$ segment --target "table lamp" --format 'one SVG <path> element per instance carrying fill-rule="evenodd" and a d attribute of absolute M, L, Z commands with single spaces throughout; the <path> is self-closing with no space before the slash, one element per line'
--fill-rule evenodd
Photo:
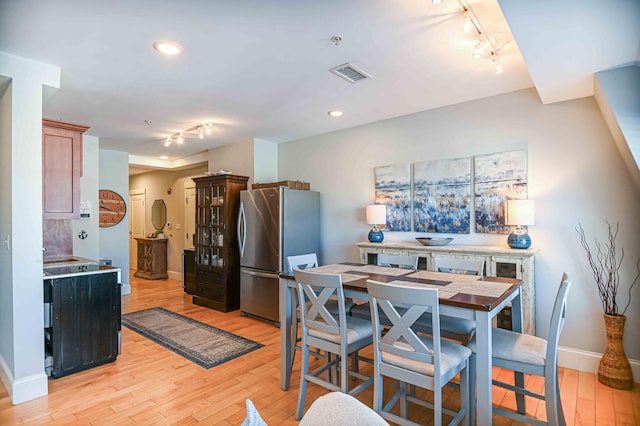
<path fill-rule="evenodd" d="M 377 224 L 386 224 L 386 205 L 370 205 L 366 207 L 366 218 L 367 224 L 373 225 L 373 226 L 368 235 L 369 242 L 382 242 L 384 238 L 382 231 L 378 228 Z"/>
<path fill-rule="evenodd" d="M 531 239 L 527 232 L 525 226 L 534 225 L 535 205 L 533 200 L 507 200 L 506 205 L 506 225 L 516 225 L 515 229 L 509 236 L 507 242 L 510 247 L 516 249 L 528 249 L 531 245 Z"/>

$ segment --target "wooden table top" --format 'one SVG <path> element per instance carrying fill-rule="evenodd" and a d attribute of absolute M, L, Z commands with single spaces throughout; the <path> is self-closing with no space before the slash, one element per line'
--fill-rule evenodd
<path fill-rule="evenodd" d="M 475 275 L 470 275 L 420 270 L 416 271 L 408 269 L 394 268 L 345 262 L 344 263 L 332 264 L 309 269 L 312 272 L 341 274 L 344 288 L 367 292 L 367 280 L 371 280 L 399 285 L 438 289 L 441 304 L 461 307 L 476 310 L 491 311 L 515 291 L 522 286 L 522 280 L 509 278 L 495 277 L 483 277 Z M 294 277 L 283 275 L 284 278 L 292 279 Z"/>

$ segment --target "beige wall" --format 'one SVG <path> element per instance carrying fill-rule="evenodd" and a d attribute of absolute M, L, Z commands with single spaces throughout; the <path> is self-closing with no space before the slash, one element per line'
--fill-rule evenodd
<path fill-rule="evenodd" d="M 528 229 L 534 244 L 540 251 L 536 259 L 537 328 L 543 337 L 547 334 L 552 306 L 561 275 L 565 271 L 575 279 L 569 298 L 567 320 L 560 345 L 578 350 L 602 353 L 605 347 L 605 335 L 601 308 L 595 285 L 575 228 L 581 222 L 588 236 L 606 237 L 606 220 L 620 223 L 619 247 L 625 248 L 625 262 L 621 270 L 621 286 L 627 286 L 635 274 L 634 260 L 640 256 L 640 223 L 638 217 L 640 198 L 593 97 L 543 106 L 534 90 L 530 89 L 401 117 L 280 145 L 278 163 L 279 178 L 309 180 L 312 189 L 321 191 L 323 237 L 322 256 L 325 262 L 358 261 L 358 252 L 354 244 L 365 240 L 369 227 L 365 222 L 364 207 L 374 201 L 374 166 L 463 157 L 520 149 L 528 150 L 529 196 L 536 201 L 536 224 Z M 634 301 L 628 310 L 625 349 L 630 358 L 640 361 L 640 318 L 639 287 L 633 293 Z M 454 244 L 506 244 L 506 235 L 471 234 L 454 236 Z M 385 232 L 385 241 L 409 241 L 421 234 Z M 628 294 L 622 291 L 619 298 L 626 304 Z M 588 355 L 588 359 L 597 361 L 600 357 Z"/>
<path fill-rule="evenodd" d="M 208 167 L 209 171 L 217 172 L 221 170 L 229 171 L 236 175 L 249 176 L 248 188 L 253 183 L 254 175 L 254 145 L 253 140 L 249 140 L 226 145 L 209 150 Z"/>
<path fill-rule="evenodd" d="M 165 236 L 169 239 L 168 246 L 168 271 L 171 278 L 181 279 L 182 267 L 182 254 L 185 247 L 185 239 L 183 234 L 185 219 L 184 211 L 185 207 L 185 199 L 184 182 L 190 181 L 192 177 L 203 176 L 207 169 L 206 165 L 197 168 L 177 171 L 156 171 L 130 176 L 129 183 L 129 189 L 145 189 L 146 194 L 145 205 L 145 232 L 148 233 L 154 230 L 151 220 L 151 207 L 155 199 L 163 199 L 167 207 L 167 222 L 173 224 L 171 228 L 165 227 Z M 177 224 L 181 224 L 182 230 L 175 229 Z M 131 265 L 131 269 L 135 269 L 136 265 Z M 171 194 L 167 193 L 171 188 Z"/>

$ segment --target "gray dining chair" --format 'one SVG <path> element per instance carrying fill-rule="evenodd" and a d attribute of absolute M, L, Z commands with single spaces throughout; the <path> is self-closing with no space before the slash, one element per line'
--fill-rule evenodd
<path fill-rule="evenodd" d="M 493 412 L 502 416 L 521 422 L 529 424 L 561 426 L 566 425 L 559 391 L 558 370 L 558 342 L 565 320 L 567 296 L 573 282 L 564 272 L 556 297 L 551 317 L 549 331 L 547 339 L 498 328 L 492 328 L 492 358 L 494 366 L 514 371 L 514 384 L 493 380 L 493 385 L 515 392 L 517 404 L 517 412 L 494 406 Z M 545 400 L 547 422 L 526 415 L 524 396 Z M 523 373 L 544 377 L 544 395 L 525 388 Z M 475 383 L 475 371 L 472 371 L 472 390 Z M 475 352 L 475 340 L 468 346 Z M 472 370 L 476 368 L 472 360 Z"/>
<path fill-rule="evenodd" d="M 396 267 L 400 268 L 417 270 L 419 257 L 417 256 L 404 255 L 384 254 L 377 254 L 377 266 Z"/>
<path fill-rule="evenodd" d="M 405 269 L 417 270 L 418 260 L 419 260 L 418 256 L 408 256 L 389 254 L 377 254 L 377 266 L 394 267 Z M 356 304 L 349 311 L 352 316 L 361 318 L 371 320 L 370 312 L 370 305 L 369 301 L 364 303 Z M 382 315 L 382 320 L 383 324 L 388 324 L 385 317 Z"/>
<path fill-rule="evenodd" d="M 411 287 L 368 280 L 367 287 L 371 302 L 371 313 L 374 332 L 374 410 L 387 420 L 402 425 L 418 425 L 408 419 L 410 403 L 432 408 L 434 412 L 434 425 L 442 425 L 442 413 L 454 416 L 449 424 L 457 425 L 464 421 L 468 424 L 470 407 L 469 362 L 472 352 L 468 347 L 446 340 L 441 340 L 438 289 Z M 442 389 L 446 385 L 459 373 L 460 409 L 456 411 L 444 407 Z M 414 323 L 426 313 L 430 313 L 432 336 L 419 335 Z M 395 390 L 395 394 L 385 402 L 383 376 L 397 380 L 399 384 Z M 433 391 L 433 403 L 418 397 L 409 387 L 419 387 Z M 392 326 L 383 334 L 383 325 L 380 321 L 380 312 L 384 312 Z M 397 305 L 407 306 L 403 311 L 398 310 Z M 399 404 L 399 416 L 394 408 Z"/>
<path fill-rule="evenodd" d="M 466 345 L 471 339 L 475 332 L 475 321 L 471 320 L 443 315 L 441 315 L 440 320 L 441 332 L 442 336 L 459 342 Z M 392 266 L 417 270 L 418 260 L 418 256 L 403 256 L 387 254 L 378 254 L 377 262 L 378 266 Z M 370 303 L 355 305 L 350 310 L 350 315 L 371 320 L 370 311 Z M 423 317 L 416 324 L 420 331 L 426 334 L 431 334 L 431 317 L 429 313 L 425 313 Z M 380 315 L 382 324 L 390 325 L 383 312 Z"/>
<path fill-rule="evenodd" d="M 439 256 L 434 257 L 434 264 L 435 270 L 439 272 L 456 273 L 460 274 L 484 276 L 484 260 L 464 259 L 458 259 Z M 470 342 L 474 335 L 476 326 L 475 321 L 471 320 L 441 315 L 441 332 L 444 337 L 451 339 L 466 345 Z M 427 314 L 418 321 L 417 327 L 426 334 L 430 334 L 430 322 L 429 315 Z"/>
<path fill-rule="evenodd" d="M 441 272 L 458 273 L 463 274 L 484 276 L 484 271 L 485 261 L 481 259 L 477 260 L 473 259 L 459 259 L 437 256 L 434 259 L 434 264 L 435 270 Z"/>
<path fill-rule="evenodd" d="M 341 274 L 328 274 L 298 270 L 294 270 L 294 276 L 297 283 L 301 314 L 302 336 L 302 366 L 300 376 L 300 386 L 296 419 L 299 420 L 303 415 L 307 386 L 309 381 L 333 391 L 340 391 L 351 395 L 355 395 L 373 383 L 373 378 L 349 368 L 349 355 L 357 356 L 358 351 L 372 344 L 373 338 L 371 323 L 365 320 L 348 316 L 345 307 Z M 310 371 L 310 347 L 332 355 L 327 357 L 315 371 Z M 338 314 L 332 314 L 327 305 L 334 296 L 338 306 Z M 349 390 L 349 377 L 359 379 L 360 383 Z M 337 383 L 335 382 L 332 371 L 336 372 Z"/>
<path fill-rule="evenodd" d="M 318 266 L 317 253 L 309 253 L 305 254 L 292 256 L 288 256 L 287 260 L 289 267 L 289 274 L 293 275 L 295 270 L 304 270 L 314 268 Z M 291 362 L 293 366 L 295 358 L 295 352 L 301 350 L 301 339 L 298 334 L 299 330 L 300 318 L 297 291 L 292 301 L 292 342 L 294 342 L 291 349 Z M 327 307 L 330 312 L 337 315 L 338 311 L 338 306 L 337 301 L 333 300 L 327 303 Z M 349 298 L 345 302 L 345 308 L 349 311 L 354 304 Z M 317 357 L 322 356 L 318 353 L 315 353 Z"/>

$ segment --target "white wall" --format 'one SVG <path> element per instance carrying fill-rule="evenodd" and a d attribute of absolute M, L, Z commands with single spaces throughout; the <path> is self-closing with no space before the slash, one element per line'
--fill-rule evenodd
<path fill-rule="evenodd" d="M 581 222 L 589 237 L 606 238 L 606 220 L 620 223 L 619 247 L 625 248 L 625 263 L 621 270 L 621 285 L 628 285 L 635 273 L 634 259 L 640 257 L 640 220 L 640 197 L 630 178 L 594 99 L 588 98 L 544 106 L 532 89 L 414 114 L 279 145 L 279 178 L 309 180 L 312 189 L 321 191 L 323 238 L 322 258 L 328 263 L 339 261 L 359 261 L 356 242 L 365 241 L 369 226 L 365 224 L 364 207 L 374 201 L 374 166 L 463 157 L 520 149 L 528 149 L 529 197 L 536 201 L 536 225 L 528 229 L 534 244 L 540 251 L 536 258 L 537 331 L 539 335 L 546 336 L 553 302 L 562 273 L 566 271 L 575 280 L 568 301 L 567 321 L 560 342 L 565 347 L 598 353 L 604 352 L 606 341 L 601 309 L 595 285 L 575 228 Z M 630 358 L 640 361 L 640 305 L 637 301 L 640 288 L 635 288 L 634 301 L 627 311 L 625 350 Z M 506 246 L 506 235 L 472 234 L 454 236 L 454 244 L 497 244 Z M 410 241 L 419 234 L 386 232 L 385 241 Z M 620 299 L 626 305 L 627 293 L 621 290 Z"/>
<path fill-rule="evenodd" d="M 216 172 L 221 170 L 230 171 L 234 174 L 250 177 L 248 184 L 249 188 L 254 178 L 254 149 L 253 140 L 224 145 L 208 151 L 208 170 Z"/>
<path fill-rule="evenodd" d="M 9 393 L 13 403 L 17 404 L 47 394 L 47 378 L 44 372 L 44 359 L 42 251 L 42 121 L 43 87 L 58 88 L 60 83 L 60 68 L 0 52 L 0 77 L 4 83 L 11 78 L 10 87 L 3 92 L 0 102 L 0 135 L 1 153 L 0 166 L 3 170 L 0 197 L 0 234 L 3 242 L 1 247 L 0 296 L 0 377 Z"/>
<path fill-rule="evenodd" d="M 640 187 L 640 66 L 634 65 L 596 73 L 594 85 L 595 97 L 603 113 L 604 118 L 608 125 L 631 175 L 635 179 L 636 186 Z"/>
<path fill-rule="evenodd" d="M 127 205 L 127 212 L 125 218 L 118 224 L 111 227 L 99 228 L 99 257 L 112 259 L 112 266 L 120 268 L 122 272 L 121 279 L 123 285 L 122 294 L 130 294 L 129 265 L 129 206 Z M 121 195 L 128 204 L 129 185 L 128 164 L 128 153 L 123 152 L 99 149 L 99 189 L 107 189 L 112 190 Z"/>
<path fill-rule="evenodd" d="M 87 219 L 80 219 L 72 220 L 73 254 L 84 258 L 98 260 L 100 256 L 99 233 L 99 206 L 98 202 L 99 190 L 99 139 L 93 136 L 83 135 L 83 173 L 80 179 L 80 197 L 81 201 L 87 201 L 91 203 L 91 218 Z M 86 235 L 86 239 L 80 239 L 78 236 L 81 231 L 85 231 Z"/>

